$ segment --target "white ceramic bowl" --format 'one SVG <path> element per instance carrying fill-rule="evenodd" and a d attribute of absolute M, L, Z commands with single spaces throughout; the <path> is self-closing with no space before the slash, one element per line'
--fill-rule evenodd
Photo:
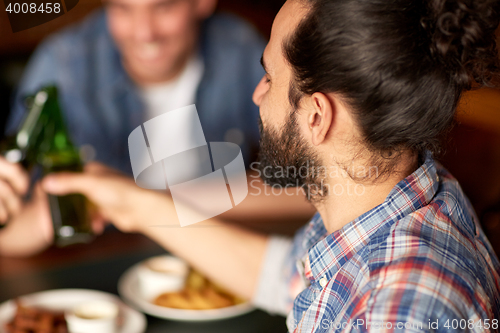
<path fill-rule="evenodd" d="M 189 267 L 186 262 L 179 258 L 166 255 L 151 258 L 141 264 L 138 270 L 138 279 L 140 292 L 145 299 L 149 301 L 152 301 L 161 294 L 169 292 L 175 292 L 184 288 L 185 282 L 189 271 Z"/>
<path fill-rule="evenodd" d="M 80 304 L 65 313 L 65 318 L 67 322 L 69 333 L 114 333 L 117 329 L 117 319 L 119 311 L 118 305 L 111 301 L 97 300 L 83 303 Z"/>

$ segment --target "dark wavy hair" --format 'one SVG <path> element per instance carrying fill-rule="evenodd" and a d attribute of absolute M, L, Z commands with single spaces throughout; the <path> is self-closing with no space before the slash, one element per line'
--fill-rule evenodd
<path fill-rule="evenodd" d="M 495 38 L 495 32 L 500 20 L 500 0 L 430 0 L 424 1 L 398 0 L 297 0 L 309 7 L 309 12 L 289 38 L 284 41 L 283 48 L 285 57 L 292 67 L 295 76 L 290 86 L 290 102 L 296 109 L 303 94 L 310 95 L 316 92 L 339 93 L 353 110 L 366 147 L 383 162 L 389 161 L 386 156 L 400 156 L 393 152 L 410 151 L 420 154 L 427 150 L 439 152 L 441 137 L 452 126 L 457 105 L 463 91 L 473 87 L 490 86 L 498 79 L 500 65 Z"/>

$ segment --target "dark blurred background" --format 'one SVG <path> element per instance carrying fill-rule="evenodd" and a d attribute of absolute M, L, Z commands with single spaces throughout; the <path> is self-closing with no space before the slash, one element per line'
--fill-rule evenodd
<path fill-rule="evenodd" d="M 500 89 L 482 89 L 465 95 L 457 117 L 458 122 L 448 139 L 443 144 L 443 154 L 438 158 L 458 179 L 476 209 L 484 228 L 495 250 L 500 254 Z M 30 55 L 39 42 L 49 34 L 65 26 L 81 19 L 93 10 L 101 6 L 101 0 L 81 0 L 75 8 L 59 18 L 37 27 L 16 33 L 12 33 L 5 10 L 0 11 L 0 136 L 3 131 L 10 107 L 10 100 L 13 90 L 20 78 Z M 255 25 L 265 37 L 269 36 L 272 21 L 284 1 L 280 0 L 221 0 L 218 7 L 220 11 L 228 11 L 243 17 Z"/>

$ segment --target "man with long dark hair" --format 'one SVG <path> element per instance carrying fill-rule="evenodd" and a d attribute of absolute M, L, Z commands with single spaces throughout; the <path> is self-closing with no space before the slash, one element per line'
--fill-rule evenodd
<path fill-rule="evenodd" d="M 102 214 L 123 230 L 142 232 L 234 292 L 252 299 L 255 304 L 270 311 L 287 314 L 288 330 L 298 332 L 360 331 L 447 331 L 465 323 L 470 331 L 497 330 L 500 311 L 500 265 L 467 199 L 454 178 L 433 159 L 440 137 L 451 125 L 461 93 L 473 85 L 491 84 L 499 72 L 494 32 L 499 22 L 499 1 L 385 1 L 289 0 L 277 16 L 261 62 L 267 72 L 254 92 L 254 101 L 260 107 L 262 139 L 259 169 L 263 178 L 272 186 L 301 186 L 319 213 L 292 239 L 262 236 L 212 219 L 205 223 L 213 228 L 159 229 L 148 226 L 175 222 L 175 209 L 168 196 L 144 191 L 97 165 L 91 165 L 85 175 L 56 175 L 45 179 L 44 188 L 53 193 L 83 192 L 101 207 Z M 119 185 L 121 192 L 111 191 Z"/>

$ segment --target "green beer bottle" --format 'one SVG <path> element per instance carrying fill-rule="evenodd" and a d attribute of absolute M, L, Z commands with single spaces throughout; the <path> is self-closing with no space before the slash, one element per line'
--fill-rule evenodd
<path fill-rule="evenodd" d="M 7 160 L 12 163 L 20 163 L 29 171 L 36 163 L 36 157 L 46 117 L 44 117 L 43 112 L 48 96 L 47 92 L 42 90 L 37 93 L 34 97 L 29 97 L 30 105 L 28 108 L 28 112 L 22 121 L 16 133 L 5 138 L 0 144 L 0 154 Z"/>
<path fill-rule="evenodd" d="M 40 91 L 34 96 L 27 98 L 29 102 L 28 111 L 24 117 L 16 133 L 5 137 L 0 144 L 0 154 L 8 161 L 12 163 L 19 163 L 27 170 L 31 170 L 37 162 L 36 156 L 41 139 L 41 134 L 43 131 L 44 121 L 43 112 L 48 96 L 45 91 Z M 6 225 L 0 225 L 1 230 Z"/>
<path fill-rule="evenodd" d="M 72 143 L 69 137 L 58 101 L 58 95 L 56 86 L 49 86 L 40 90 L 48 95 L 44 106 L 40 122 L 44 124 L 38 149 L 37 156 L 38 163 L 42 166 L 43 174 L 46 175 L 50 173 L 64 171 L 81 172 L 83 167 L 80 157 L 79 152 Z M 86 243 L 93 239 L 87 200 L 83 195 L 77 194 L 69 194 L 71 195 L 60 196 L 48 195 L 50 210 L 52 218 L 54 230 L 55 242 L 56 246 L 64 246 L 76 243 Z"/>

